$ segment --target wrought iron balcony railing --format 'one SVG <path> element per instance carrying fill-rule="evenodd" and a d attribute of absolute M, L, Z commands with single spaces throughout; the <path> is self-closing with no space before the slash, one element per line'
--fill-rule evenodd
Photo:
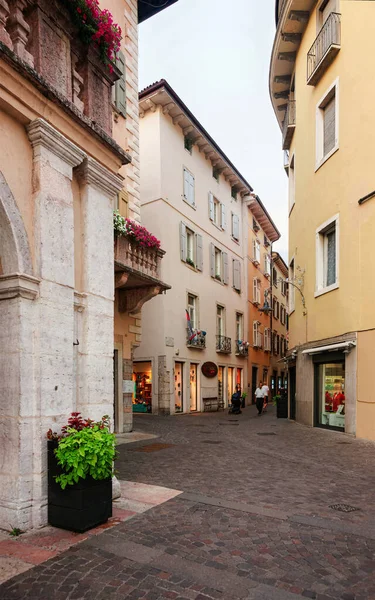
<path fill-rule="evenodd" d="M 217 335 L 216 338 L 216 351 L 220 353 L 230 354 L 232 350 L 231 345 L 231 338 L 223 336 Z"/>
<path fill-rule="evenodd" d="M 289 150 L 294 131 L 296 123 L 296 100 L 290 100 L 287 108 L 283 125 L 283 150 Z"/>
<path fill-rule="evenodd" d="M 324 72 L 331 63 L 341 48 L 341 14 L 332 12 L 327 19 L 314 42 L 307 55 L 307 84 L 314 85 L 317 83 Z"/>
<path fill-rule="evenodd" d="M 201 350 L 206 348 L 206 335 L 202 333 L 204 332 L 194 330 L 193 332 L 194 336 L 188 328 L 187 331 L 187 347 L 195 349 L 199 349 Z"/>
<path fill-rule="evenodd" d="M 236 356 L 248 357 L 248 349 L 249 345 L 247 342 L 239 341 L 241 340 L 236 340 L 236 353 L 235 351 Z"/>

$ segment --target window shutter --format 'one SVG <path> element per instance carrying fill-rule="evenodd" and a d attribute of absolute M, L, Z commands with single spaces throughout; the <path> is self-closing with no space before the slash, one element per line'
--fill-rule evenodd
<path fill-rule="evenodd" d="M 209 217 L 211 221 L 214 221 L 214 202 L 213 195 L 210 191 L 208 195 L 209 205 Z"/>
<path fill-rule="evenodd" d="M 181 222 L 180 225 L 180 244 L 181 260 L 185 262 L 186 262 L 187 254 L 187 239 L 186 228 L 185 224 Z"/>
<path fill-rule="evenodd" d="M 257 239 L 256 244 L 256 259 L 259 264 L 260 264 L 260 243 Z"/>
<path fill-rule="evenodd" d="M 189 198 L 189 202 L 193 207 L 195 204 L 195 180 L 194 176 L 190 173 L 189 174 L 189 193 L 188 200 Z"/>
<path fill-rule="evenodd" d="M 116 107 L 121 114 L 125 117 L 126 115 L 126 72 L 125 57 L 121 50 L 118 54 L 116 61 L 116 65 L 121 72 L 121 76 L 119 80 L 115 83 L 115 103 Z"/>
<path fill-rule="evenodd" d="M 253 280 L 253 302 L 256 303 L 257 301 L 257 280 L 255 277 Z"/>
<path fill-rule="evenodd" d="M 241 291 L 241 265 L 239 260 L 233 260 L 233 286 L 237 291 Z"/>
<path fill-rule="evenodd" d="M 257 322 L 253 322 L 253 346 L 257 346 L 257 342 L 258 342 L 257 338 L 258 328 Z"/>
<path fill-rule="evenodd" d="M 232 219 L 233 217 L 233 236 L 238 242 L 239 238 L 239 219 L 238 215 L 234 214 L 233 213 Z"/>
<path fill-rule="evenodd" d="M 223 254 L 222 252 L 223 264 L 223 283 L 226 285 L 228 285 L 229 281 L 229 271 L 228 254 L 224 252 Z"/>
<path fill-rule="evenodd" d="M 253 250 L 253 259 L 256 260 L 256 241 L 254 238 L 252 242 Z"/>
<path fill-rule="evenodd" d="M 197 233 L 196 240 L 197 251 L 196 262 L 196 266 L 199 271 L 203 271 L 203 239 L 202 235 L 198 234 Z"/>
<path fill-rule="evenodd" d="M 189 189 L 190 185 L 189 180 L 189 172 L 184 167 L 184 189 L 183 193 L 186 200 L 189 200 Z"/>
<path fill-rule="evenodd" d="M 226 212 L 225 205 L 223 204 L 221 204 L 221 226 L 224 231 L 226 228 Z"/>
<path fill-rule="evenodd" d="M 334 148 L 335 144 L 335 97 L 333 97 L 324 108 L 324 156 L 328 153 Z"/>
<path fill-rule="evenodd" d="M 211 276 L 214 277 L 215 277 L 215 247 L 213 243 L 211 243 L 210 246 L 210 266 Z"/>

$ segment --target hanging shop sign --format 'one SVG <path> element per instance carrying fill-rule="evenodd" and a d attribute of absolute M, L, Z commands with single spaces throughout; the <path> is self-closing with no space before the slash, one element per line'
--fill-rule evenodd
<path fill-rule="evenodd" d="M 201 369 L 204 376 L 208 378 L 212 378 L 217 376 L 218 372 L 218 368 L 216 364 L 212 362 L 207 362 L 202 365 Z"/>

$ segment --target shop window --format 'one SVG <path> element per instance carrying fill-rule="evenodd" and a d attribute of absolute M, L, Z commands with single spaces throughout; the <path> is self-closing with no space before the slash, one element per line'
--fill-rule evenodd
<path fill-rule="evenodd" d="M 345 362 L 339 362 L 337 363 L 327 363 L 315 365 L 316 372 L 315 385 L 317 417 L 317 425 L 325 427 L 345 430 L 345 404 L 346 400 L 345 393 Z"/>
<path fill-rule="evenodd" d="M 145 362 L 135 362 L 133 366 L 133 379 L 135 387 L 133 397 L 133 412 L 152 412 L 152 370 L 151 361 Z"/>
<path fill-rule="evenodd" d="M 183 363 L 177 361 L 175 364 L 174 376 L 175 374 L 175 413 L 179 413 L 183 412 L 184 408 L 183 403 Z"/>

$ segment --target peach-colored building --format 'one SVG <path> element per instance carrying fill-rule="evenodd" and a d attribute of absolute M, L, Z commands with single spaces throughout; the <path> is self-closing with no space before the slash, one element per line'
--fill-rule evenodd
<path fill-rule="evenodd" d="M 141 345 L 135 352 L 135 366 L 139 360 L 139 372 L 146 382 L 145 394 L 151 395 L 153 413 L 191 412 L 228 405 L 237 383 L 245 393 L 249 393 L 248 354 L 252 340 L 248 338 L 249 322 L 248 297 L 248 206 L 269 218 L 259 199 L 252 193 L 252 188 L 166 81 L 162 80 L 140 92 L 141 189 L 141 219 L 161 240 L 166 255 L 162 262 L 161 278 L 167 280 L 173 289 L 165 296 L 160 296 L 144 307 L 142 315 L 144 326 Z M 213 365 L 212 377 L 207 377 L 207 362 Z"/>
<path fill-rule="evenodd" d="M 132 346 L 140 342 L 140 308 L 144 302 L 167 288 L 160 279 L 160 261 L 163 253 L 143 255 L 137 247 L 130 250 L 125 237 L 116 243 L 116 265 L 114 258 L 113 208 L 119 205 L 120 211 L 139 221 L 139 168 L 138 145 L 137 42 L 138 4 L 136 0 L 107 0 L 102 4 L 112 11 L 115 19 L 126 33 L 116 65 L 110 70 L 92 44 L 87 46 L 80 40 L 80 29 L 65 2 L 44 0 L 9 0 L 0 2 L 0 256 L 0 445 L 2 456 L 0 467 L 0 527 L 9 530 L 14 526 L 23 530 L 47 524 L 47 456 L 46 433 L 49 428 L 58 430 L 74 409 L 93 419 L 115 412 L 117 430 L 130 426 L 132 370 L 130 366 Z M 154 8 L 141 2 L 139 20 L 172 2 L 153 2 Z M 114 321 L 116 312 L 115 397 L 113 381 Z"/>
<path fill-rule="evenodd" d="M 271 294 L 272 310 L 271 317 L 272 321 L 270 325 L 272 333 L 272 347 L 270 357 L 270 388 L 275 395 L 282 389 L 286 388 L 287 384 L 287 364 L 285 360 L 288 344 L 288 286 L 287 282 L 288 276 L 288 268 L 281 255 L 277 252 L 272 252 L 272 275 L 271 279 L 272 285 L 272 296 Z"/>

